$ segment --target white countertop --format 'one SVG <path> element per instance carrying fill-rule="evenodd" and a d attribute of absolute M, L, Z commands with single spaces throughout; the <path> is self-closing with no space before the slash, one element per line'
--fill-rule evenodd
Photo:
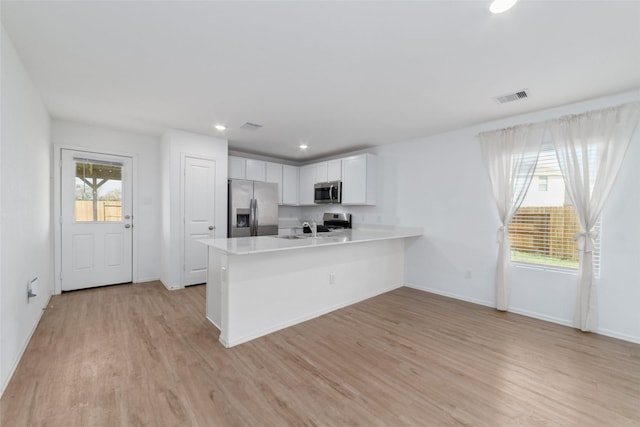
<path fill-rule="evenodd" d="M 204 239 L 198 241 L 220 251 L 233 255 L 241 255 L 290 250 L 310 248 L 319 246 L 340 245 L 382 240 L 416 237 L 423 235 L 423 229 L 414 227 L 365 226 L 349 230 L 344 230 L 327 233 L 318 233 L 318 237 L 314 238 L 307 233 L 304 238 L 294 239 L 279 238 L 275 236 L 266 236 L 231 238 Z"/>

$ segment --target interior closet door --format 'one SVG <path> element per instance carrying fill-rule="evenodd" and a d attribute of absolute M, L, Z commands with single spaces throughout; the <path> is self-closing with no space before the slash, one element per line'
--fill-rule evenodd
<path fill-rule="evenodd" d="M 215 161 L 211 160 L 186 156 L 184 160 L 184 221 L 185 225 L 184 246 L 184 285 L 186 286 L 203 283 L 207 281 L 208 247 L 197 240 L 215 237 Z"/>

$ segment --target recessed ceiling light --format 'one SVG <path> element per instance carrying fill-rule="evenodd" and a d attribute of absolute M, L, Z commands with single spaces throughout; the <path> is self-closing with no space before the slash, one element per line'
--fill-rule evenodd
<path fill-rule="evenodd" d="M 513 7 L 517 1 L 518 0 L 494 0 L 491 4 L 489 9 L 491 13 L 495 14 L 499 14 L 507 11 Z"/>
<path fill-rule="evenodd" d="M 303 143 L 304 144 L 300 144 L 299 147 L 301 150 L 305 150 L 308 149 L 308 145 Z"/>
<path fill-rule="evenodd" d="M 224 131 L 228 128 L 224 125 L 218 124 L 213 126 L 215 127 L 214 128 L 219 131 Z"/>

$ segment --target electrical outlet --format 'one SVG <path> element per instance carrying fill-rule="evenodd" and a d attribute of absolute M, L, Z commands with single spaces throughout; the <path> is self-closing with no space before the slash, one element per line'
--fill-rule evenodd
<path fill-rule="evenodd" d="M 31 300 L 29 299 L 35 297 L 36 297 L 39 292 L 38 281 L 38 277 L 35 277 L 35 278 L 27 282 L 27 301 Z"/>
<path fill-rule="evenodd" d="M 336 273 L 333 272 L 329 273 L 329 284 L 333 285 L 334 283 L 335 285 L 335 274 Z"/>

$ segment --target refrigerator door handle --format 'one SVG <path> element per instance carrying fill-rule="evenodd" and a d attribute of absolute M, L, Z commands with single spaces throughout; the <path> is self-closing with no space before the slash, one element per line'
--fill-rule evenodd
<path fill-rule="evenodd" d="M 254 210 L 254 199 L 252 198 L 250 199 L 249 210 L 249 232 L 250 236 L 254 236 L 254 223 L 255 219 Z"/>
<path fill-rule="evenodd" d="M 257 236 L 258 232 L 258 228 L 257 207 L 257 199 L 253 198 L 250 203 L 250 216 L 251 214 L 250 223 L 251 228 L 250 232 L 252 236 Z"/>
<path fill-rule="evenodd" d="M 254 199 L 254 231 L 255 229 L 254 235 L 257 236 L 258 234 L 258 228 L 259 224 L 258 217 L 258 199 Z"/>

